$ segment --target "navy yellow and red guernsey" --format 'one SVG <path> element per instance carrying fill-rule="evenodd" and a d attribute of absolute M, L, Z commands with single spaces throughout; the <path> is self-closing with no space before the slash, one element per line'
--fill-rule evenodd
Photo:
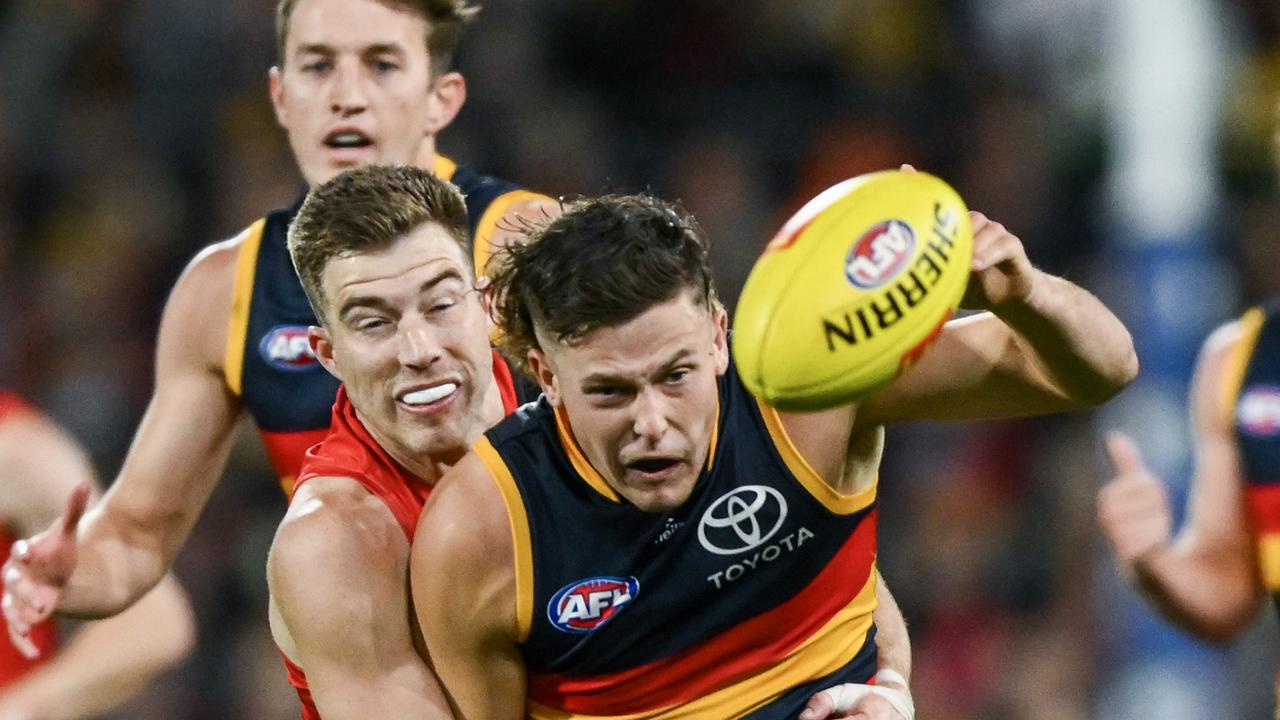
<path fill-rule="evenodd" d="M 784 432 L 778 414 L 746 392 L 732 366 L 719 381 L 719 415 L 708 458 L 688 502 L 665 514 L 642 511 L 619 497 L 587 462 L 564 417 L 543 400 L 525 407 L 489 431 L 474 447 L 502 492 L 513 530 L 520 643 L 527 671 L 528 715 L 532 718 L 682 718 L 698 720 L 795 718 L 815 691 L 843 682 L 869 682 L 877 671 L 874 635 L 876 533 L 875 486 L 853 495 L 839 495 L 806 464 Z"/>
<path fill-rule="evenodd" d="M 1241 321 L 1244 332 L 1227 367 L 1224 408 L 1230 413 L 1240 456 L 1249 519 L 1256 541 L 1261 578 L 1280 608 L 1280 296 L 1246 313 Z"/>
<path fill-rule="evenodd" d="M 286 245 L 287 230 L 302 203 L 301 197 L 292 207 L 274 212 L 245 229 L 237 263 L 233 301 L 224 368 L 226 384 L 253 416 L 283 490 L 290 495 L 306 449 L 325 438 L 339 381 L 322 368 L 311 352 L 307 339 L 308 326 L 318 324 L 294 269 Z M 433 172 L 458 186 L 465 198 L 475 250 L 475 268 L 483 268 L 491 253 L 490 240 L 500 219 L 514 203 L 540 196 L 508 182 L 479 174 L 438 155 Z"/>

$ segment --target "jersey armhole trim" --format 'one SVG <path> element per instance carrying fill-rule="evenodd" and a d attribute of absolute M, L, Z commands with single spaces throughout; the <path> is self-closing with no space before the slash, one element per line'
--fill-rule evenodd
<path fill-rule="evenodd" d="M 837 491 L 816 472 L 795 446 L 788 434 L 777 410 L 757 399 L 757 404 L 766 427 L 776 449 L 791 473 L 811 495 L 830 511 L 839 515 L 850 515 L 868 507 L 875 501 L 879 480 L 857 493 L 843 494 Z"/>
<path fill-rule="evenodd" d="M 452 182 L 452 178 L 457 169 L 457 164 L 453 160 L 446 156 L 440 154 L 436 154 L 433 161 L 431 170 L 433 174 L 442 179 L 447 181 Z"/>
<path fill-rule="evenodd" d="M 244 357 L 258 253 L 266 223 L 266 218 L 262 218 L 245 230 L 237 258 L 226 349 L 224 361 L 224 378 L 227 386 L 234 396 L 241 397 L 243 392 Z"/>
<path fill-rule="evenodd" d="M 492 237 L 500 222 L 512 205 L 522 201 L 539 199 L 551 201 L 549 197 L 540 193 L 522 189 L 515 189 L 500 195 L 491 202 L 482 214 L 476 226 L 473 241 L 473 258 L 477 277 L 482 277 L 485 273 L 485 268 L 492 254 Z"/>
<path fill-rule="evenodd" d="M 507 511 L 511 533 L 514 555 L 516 611 L 517 623 L 517 640 L 521 643 L 526 641 L 531 630 L 533 610 L 533 568 L 530 525 L 520 491 L 506 463 L 493 446 L 487 437 L 483 437 L 473 447 L 500 491 Z"/>
<path fill-rule="evenodd" d="M 1223 370 L 1219 412 L 1227 427 L 1232 427 L 1234 419 L 1234 407 L 1241 389 L 1248 364 L 1260 335 L 1265 318 L 1265 313 L 1261 308 L 1255 307 L 1247 311 L 1241 318 L 1242 334 L 1233 347 Z"/>

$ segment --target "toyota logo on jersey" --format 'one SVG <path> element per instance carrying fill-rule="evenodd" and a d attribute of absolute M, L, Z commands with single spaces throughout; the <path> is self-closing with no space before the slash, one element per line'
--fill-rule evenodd
<path fill-rule="evenodd" d="M 263 358 L 274 368 L 287 371 L 298 371 L 310 369 L 318 364 L 309 344 L 308 335 L 308 327 L 303 325 L 280 325 L 273 328 L 264 336 L 259 345 L 259 349 Z"/>
<path fill-rule="evenodd" d="M 588 633 L 597 630 L 611 620 L 637 596 L 639 587 L 638 579 L 634 577 L 621 577 L 600 576 L 577 581 L 562 588 L 551 598 L 547 608 L 548 618 L 555 627 L 565 632 Z"/>
<path fill-rule="evenodd" d="M 774 488 L 762 485 L 750 485 L 737 488 L 716 500 L 704 513 L 698 527 L 698 539 L 706 550 L 719 555 L 734 555 L 751 550 L 765 543 L 781 529 L 787 514 L 787 504 L 781 493 Z"/>

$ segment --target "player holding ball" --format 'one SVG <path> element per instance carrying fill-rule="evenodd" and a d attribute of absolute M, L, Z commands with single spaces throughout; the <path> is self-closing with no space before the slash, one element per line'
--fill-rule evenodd
<path fill-rule="evenodd" d="M 702 230 L 681 208 L 647 195 L 580 200 L 508 254 L 493 282 L 507 356 L 524 360 L 545 396 L 493 428 L 436 488 L 419 523 L 411 563 L 414 603 L 433 666 L 460 717 L 601 718 L 642 714 L 652 718 L 908 718 L 914 716 L 905 687 L 888 673 L 878 677 L 874 638 L 877 480 L 886 424 L 907 420 L 988 418 L 1038 414 L 1096 405 L 1122 389 L 1138 372 L 1132 341 L 1120 321 L 1086 290 L 1033 268 L 1017 236 L 960 203 L 937 179 L 908 171 L 872 175 L 819 197 L 786 227 L 747 283 L 731 345 L 726 312 L 715 296 Z M 965 306 L 989 311 L 939 325 L 963 293 Z M 862 366 L 888 363 L 888 373 L 866 373 Z M 795 252 L 804 262 L 776 263 Z M 841 372 L 863 378 L 843 385 Z"/>

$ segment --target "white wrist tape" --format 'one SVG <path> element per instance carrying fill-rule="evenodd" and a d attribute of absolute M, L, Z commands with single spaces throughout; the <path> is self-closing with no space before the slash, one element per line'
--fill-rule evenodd
<path fill-rule="evenodd" d="M 884 699 L 906 720 L 914 720 L 915 714 L 914 705 L 909 693 L 892 688 L 866 684 L 847 683 L 821 691 L 831 699 L 837 713 L 846 713 L 851 709 L 863 698 L 869 695 L 877 695 Z M 902 684 L 905 688 L 908 684 L 901 674 L 891 670 L 885 669 L 878 672 L 877 677 L 882 680 Z"/>

